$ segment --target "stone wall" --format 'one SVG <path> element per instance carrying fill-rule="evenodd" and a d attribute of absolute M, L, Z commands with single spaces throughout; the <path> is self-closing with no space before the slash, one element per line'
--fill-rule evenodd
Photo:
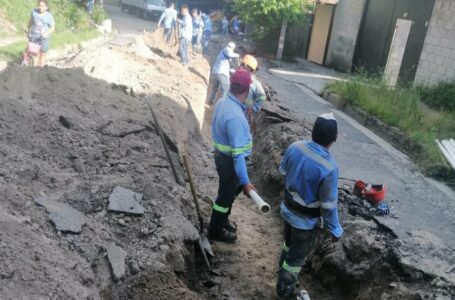
<path fill-rule="evenodd" d="M 425 40 L 416 75 L 416 83 L 431 85 L 446 81 L 453 81 L 455 78 L 455 0 L 436 0 L 429 26 Z"/>

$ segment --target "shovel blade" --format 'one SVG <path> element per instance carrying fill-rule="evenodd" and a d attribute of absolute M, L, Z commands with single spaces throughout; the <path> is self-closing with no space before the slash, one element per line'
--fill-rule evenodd
<path fill-rule="evenodd" d="M 214 257 L 214 253 L 210 243 L 206 236 L 204 235 L 200 235 L 200 240 L 199 240 L 202 247 L 205 251 L 208 254 L 212 257 Z"/>

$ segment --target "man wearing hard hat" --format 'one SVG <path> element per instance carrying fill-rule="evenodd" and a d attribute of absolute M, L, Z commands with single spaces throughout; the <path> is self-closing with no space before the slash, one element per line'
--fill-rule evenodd
<path fill-rule="evenodd" d="M 255 74 L 258 69 L 258 63 L 255 57 L 251 55 L 245 55 L 242 60 L 241 64 L 241 68 L 249 72 L 252 76 L 252 82 L 248 96 L 245 105 L 246 103 L 248 110 L 249 115 L 254 112 L 259 112 L 262 107 L 264 102 L 266 99 L 266 94 L 262 85 L 260 81 L 256 78 Z"/>

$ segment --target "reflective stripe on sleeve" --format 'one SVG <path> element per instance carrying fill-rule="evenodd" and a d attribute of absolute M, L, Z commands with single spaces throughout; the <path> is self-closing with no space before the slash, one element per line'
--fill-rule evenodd
<path fill-rule="evenodd" d="M 226 214 L 227 212 L 228 214 L 229 208 L 225 208 L 215 203 L 213 206 L 213 209 L 218 212 Z"/>
<path fill-rule="evenodd" d="M 220 144 L 216 143 L 213 144 L 214 148 L 222 152 L 229 153 L 232 155 L 239 155 L 249 151 L 252 150 L 253 146 L 253 143 L 251 142 L 246 145 L 246 146 L 239 148 L 232 148 L 231 146 L 225 145 Z"/>
<path fill-rule="evenodd" d="M 293 267 L 288 265 L 286 261 L 284 261 L 282 265 L 283 269 L 284 269 L 289 272 L 292 273 L 299 273 L 301 271 L 301 267 Z"/>
<path fill-rule="evenodd" d="M 330 210 L 337 208 L 337 200 L 333 200 L 335 201 L 325 202 L 321 202 L 321 208 L 325 209 Z"/>

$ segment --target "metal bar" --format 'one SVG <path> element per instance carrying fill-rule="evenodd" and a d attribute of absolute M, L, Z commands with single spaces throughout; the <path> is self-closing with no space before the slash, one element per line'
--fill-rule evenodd
<path fill-rule="evenodd" d="M 197 194 L 194 183 L 191 170 L 190 167 L 186 154 L 183 155 L 183 160 L 188 177 L 195 205 L 198 217 L 200 224 L 200 230 L 202 233 L 204 226 L 204 224 L 202 215 L 198 199 Z"/>
<path fill-rule="evenodd" d="M 177 173 L 174 163 L 168 148 L 167 143 L 162 130 L 159 124 L 155 114 L 149 101 L 148 98 L 144 98 L 150 110 L 157 130 L 164 148 L 166 155 L 171 167 L 172 172 L 176 181 L 179 185 L 184 185 L 184 183 L 180 178 Z"/>

